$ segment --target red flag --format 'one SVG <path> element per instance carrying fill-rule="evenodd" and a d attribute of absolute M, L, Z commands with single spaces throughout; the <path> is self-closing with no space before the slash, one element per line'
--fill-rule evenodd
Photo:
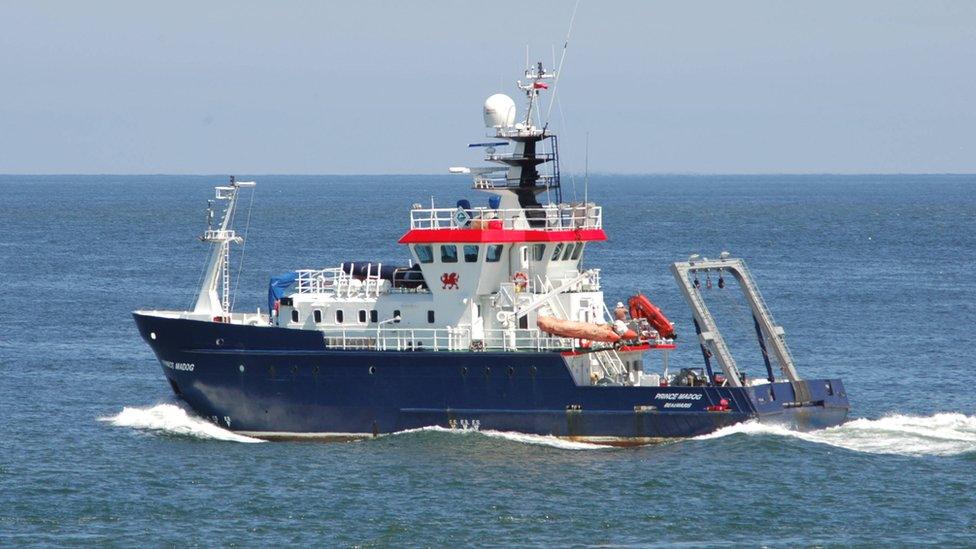
<path fill-rule="evenodd" d="M 548 85 L 542 82 L 538 81 L 537 81 L 533 83 L 533 88 L 536 89 L 548 89 Z"/>

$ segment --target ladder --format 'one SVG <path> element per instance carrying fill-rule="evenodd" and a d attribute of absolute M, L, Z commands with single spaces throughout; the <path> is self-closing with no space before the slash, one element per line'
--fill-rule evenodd
<path fill-rule="evenodd" d="M 555 317 L 564 319 L 568 319 L 568 315 L 559 300 L 552 298 L 584 280 L 595 275 L 596 270 L 587 270 L 555 287 L 549 278 L 539 278 L 541 289 L 545 292 L 527 305 L 516 310 L 513 314 L 513 318 L 520 318 L 532 311 L 547 304 Z M 607 378 L 621 383 L 627 376 L 626 369 L 616 350 L 611 347 L 591 352 L 596 359 Z"/>
<path fill-rule="evenodd" d="M 616 350 L 612 348 L 602 349 L 591 353 L 597 360 L 607 378 L 617 382 L 622 383 L 625 379 L 627 374 L 626 369 Z"/>
<path fill-rule="evenodd" d="M 229 246 L 222 246 L 220 263 L 221 265 L 221 303 L 224 312 L 230 313 L 229 300 L 230 284 L 229 261 Z"/>
<path fill-rule="evenodd" d="M 675 262 L 670 268 L 701 329 L 700 344 L 718 360 L 730 384 L 736 387 L 742 386 L 738 367 L 717 327 L 715 320 L 701 296 L 700 289 L 696 287 L 692 280 L 698 271 L 720 270 L 731 274 L 739 283 L 739 287 L 748 301 L 754 317 L 775 355 L 783 373 L 792 383 L 800 380 L 795 368 L 794 360 L 786 344 L 784 328 L 776 324 L 751 274 L 742 259 L 729 257 L 725 252 L 719 259 L 711 260 L 694 256 L 686 262 Z"/>

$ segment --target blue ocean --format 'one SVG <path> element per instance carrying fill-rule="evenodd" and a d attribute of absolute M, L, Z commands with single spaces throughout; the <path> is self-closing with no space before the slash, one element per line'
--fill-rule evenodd
<path fill-rule="evenodd" d="M 205 202 L 225 176 L 0 176 L 0 545 L 355 546 L 865 546 L 976 545 L 976 197 L 976 177 L 947 175 L 669 176 L 563 176 L 564 198 L 588 198 L 602 204 L 609 241 L 587 247 L 585 266 L 600 268 L 609 306 L 641 289 L 676 323 L 680 337 L 671 368 L 702 366 L 690 316 L 667 266 L 694 253 L 715 257 L 724 249 L 747 260 L 777 321 L 785 327 L 801 376 L 843 378 L 853 408 L 848 424 L 805 434 L 747 422 L 697 439 L 628 449 L 607 448 L 519 434 L 425 429 L 349 443 L 266 443 L 236 435 L 191 414 L 175 399 L 148 347 L 141 341 L 129 313 L 134 310 L 190 307 L 208 249 L 197 238 L 205 227 Z M 405 232 L 412 203 L 453 206 L 460 197 L 485 203 L 463 176 L 238 176 L 258 181 L 253 200 L 242 201 L 238 229 L 250 211 L 246 247 L 233 249 L 236 310 L 265 308 L 268 277 L 297 268 L 320 268 L 363 259 L 405 264 L 409 256 L 396 240 Z M 736 320 L 743 304 L 716 292 L 713 302 L 741 366 L 761 377 L 764 367 L 749 324 Z"/>

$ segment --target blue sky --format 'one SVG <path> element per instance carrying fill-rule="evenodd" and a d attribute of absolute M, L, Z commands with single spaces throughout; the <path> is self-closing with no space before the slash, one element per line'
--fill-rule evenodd
<path fill-rule="evenodd" d="M 481 105 L 487 96 L 500 91 L 515 96 L 514 81 L 523 69 L 526 48 L 549 65 L 565 36 L 574 1 L 410 2 L 0 2 L 0 173 L 443 173 L 448 166 L 478 163 L 465 144 L 482 138 Z M 590 133 L 590 167 L 593 172 L 644 173 L 975 172 L 976 163 L 976 2 L 901 1 L 821 2 L 581 2 L 558 94 L 566 124 L 555 108 L 552 123 L 560 133 L 564 170 L 582 171 L 584 134 Z"/>

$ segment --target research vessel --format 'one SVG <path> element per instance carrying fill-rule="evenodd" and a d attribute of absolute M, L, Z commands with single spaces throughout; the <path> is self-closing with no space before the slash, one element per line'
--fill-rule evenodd
<path fill-rule="evenodd" d="M 234 180 L 216 188 L 203 241 L 212 246 L 195 305 L 188 311 L 141 310 L 133 313 L 138 330 L 157 357 L 173 392 L 199 414 L 232 431 L 264 439 L 357 439 L 430 426 L 452 429 L 510 431 L 604 444 L 634 445 L 705 434 L 751 418 L 804 430 L 842 424 L 850 407 L 841 379 L 801 379 L 781 327 L 776 324 L 743 260 L 723 253 L 712 259 L 696 256 L 671 264 L 671 271 L 691 311 L 696 333 L 685 338 L 701 350 L 702 364 L 673 367 L 668 360 L 677 343 L 673 323 L 647 296 L 637 293 L 624 303 L 605 305 L 599 269 L 581 266 L 587 248 L 605 241 L 602 207 L 590 201 L 562 200 L 557 136 L 540 120 L 539 98 L 555 75 L 540 64 L 529 68 L 517 85 L 527 101 L 520 117 L 515 100 L 501 93 L 489 97 L 483 108 L 488 141 L 470 145 L 484 151 L 488 167 L 456 167 L 449 171 L 473 175 L 473 189 L 488 196 L 481 205 L 464 198 L 447 207 L 413 205 L 400 241 L 409 257 L 402 265 L 352 261 L 328 268 L 301 269 L 270 277 L 267 309 L 250 312 L 230 311 L 230 247 L 243 241 L 231 225 L 239 196 L 255 183 Z M 740 290 L 749 304 L 766 376 L 751 379 L 742 374 L 704 299 L 703 291 L 729 291 Z"/>

